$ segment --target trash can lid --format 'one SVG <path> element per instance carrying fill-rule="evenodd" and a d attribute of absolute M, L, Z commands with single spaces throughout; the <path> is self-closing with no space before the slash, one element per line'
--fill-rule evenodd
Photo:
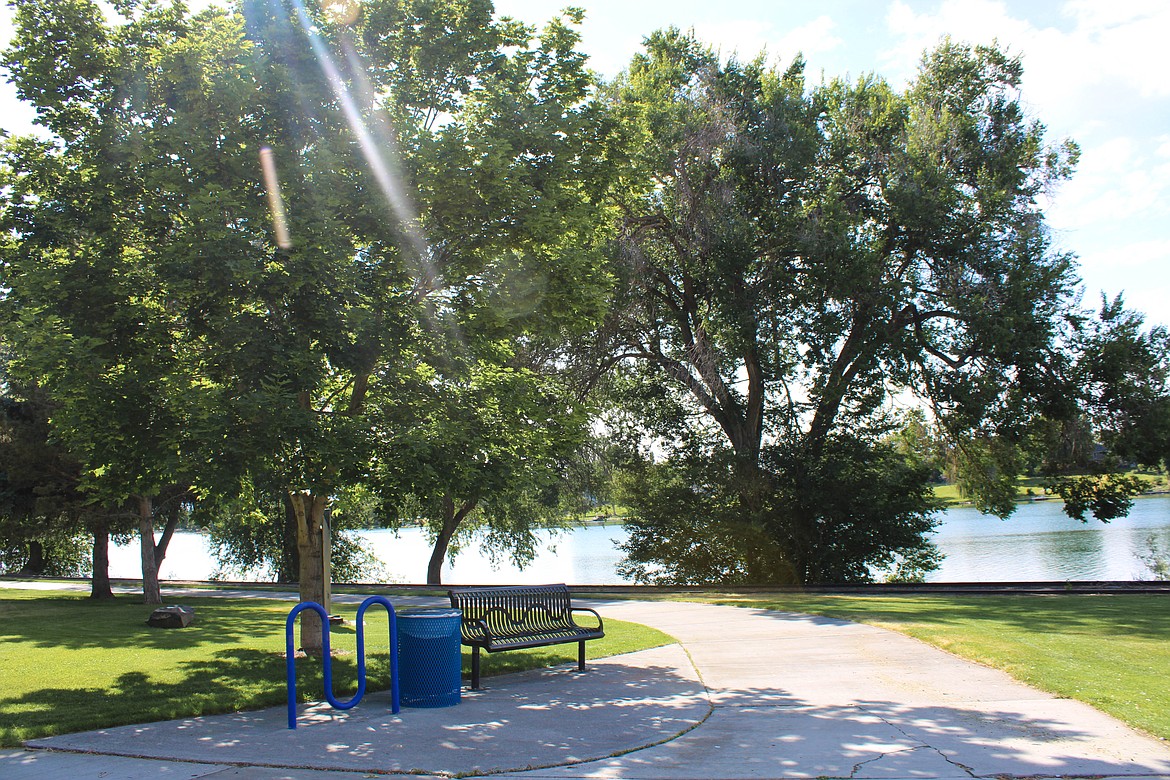
<path fill-rule="evenodd" d="M 421 618 L 461 618 L 463 612 L 459 609 L 445 608 L 405 608 L 396 612 L 398 617 Z"/>

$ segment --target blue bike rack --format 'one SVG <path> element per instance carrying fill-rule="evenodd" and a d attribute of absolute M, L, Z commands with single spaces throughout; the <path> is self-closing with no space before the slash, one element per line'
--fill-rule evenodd
<path fill-rule="evenodd" d="M 322 630 L 324 693 L 329 704 L 335 708 L 345 710 L 354 707 L 365 694 L 367 683 L 364 632 L 364 614 L 371 605 L 380 604 L 386 608 L 389 618 L 389 633 L 392 709 L 395 714 L 400 712 L 396 614 L 390 601 L 380 596 L 371 596 L 363 601 L 358 610 L 356 620 L 358 671 L 358 690 L 352 698 L 344 702 L 338 701 L 333 694 L 332 679 L 329 617 L 323 606 L 315 602 L 302 602 L 291 610 L 286 621 L 286 667 L 288 694 L 288 729 L 296 729 L 296 700 L 295 655 L 293 633 L 296 618 L 304 609 L 311 609 L 321 616 Z"/>

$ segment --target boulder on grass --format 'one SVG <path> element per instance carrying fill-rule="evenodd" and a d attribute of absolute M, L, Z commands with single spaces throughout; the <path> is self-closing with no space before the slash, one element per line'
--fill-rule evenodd
<path fill-rule="evenodd" d="M 194 609 L 186 606 L 172 605 L 155 609 L 146 621 L 149 626 L 165 628 L 182 628 L 191 624 L 194 619 Z"/>

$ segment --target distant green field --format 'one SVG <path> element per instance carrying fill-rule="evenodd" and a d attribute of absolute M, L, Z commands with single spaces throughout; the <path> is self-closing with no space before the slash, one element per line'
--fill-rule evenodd
<path fill-rule="evenodd" d="M 1045 479 L 1041 477 L 1021 477 L 1017 482 L 1017 499 L 1022 501 L 1047 495 L 1043 486 Z M 967 498 L 962 495 L 957 485 L 948 483 L 934 486 L 933 490 L 936 496 L 949 505 L 960 505 L 968 502 Z M 1165 491 L 1170 488 L 1170 478 L 1164 473 L 1144 471 L 1133 471 L 1129 474 L 1137 476 L 1147 481 L 1150 486 L 1150 491 Z M 1053 500 L 1059 500 L 1059 497 L 1053 496 Z"/>

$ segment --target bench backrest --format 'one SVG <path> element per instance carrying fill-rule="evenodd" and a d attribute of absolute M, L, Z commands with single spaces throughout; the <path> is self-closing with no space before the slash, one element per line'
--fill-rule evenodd
<path fill-rule="evenodd" d="M 470 639 L 482 639 L 482 629 L 478 621 L 483 621 L 494 636 L 503 637 L 519 633 L 563 630 L 574 625 L 571 614 L 571 598 L 566 584 L 533 586 L 515 586 L 492 588 L 454 589 L 448 591 L 452 607 L 462 610 L 464 637 Z"/>

